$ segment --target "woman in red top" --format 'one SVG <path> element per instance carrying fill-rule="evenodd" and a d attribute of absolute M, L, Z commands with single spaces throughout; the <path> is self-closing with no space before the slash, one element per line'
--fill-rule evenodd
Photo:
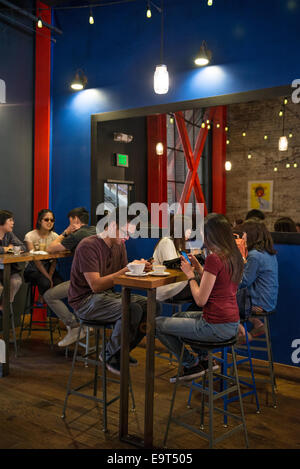
<path fill-rule="evenodd" d="M 194 299 L 197 305 L 203 308 L 203 314 L 199 311 L 193 312 L 189 311 L 178 314 L 172 317 L 160 317 L 156 319 L 156 334 L 159 339 L 179 360 L 182 346 L 182 337 L 193 340 L 217 342 L 227 340 L 237 335 L 239 320 L 239 312 L 236 300 L 236 293 L 243 274 L 243 259 L 233 237 L 231 226 L 224 215 L 212 213 L 205 218 L 204 227 L 204 244 L 210 252 L 206 259 L 204 268 L 200 265 L 194 256 L 190 256 L 191 264 L 182 258 L 181 269 L 187 276 Z M 185 348 L 183 358 L 183 373 L 179 379 L 184 380 L 193 379 L 204 374 L 208 366 L 206 352 L 197 352 L 197 357 Z M 202 278 L 199 286 L 195 278 L 195 270 Z M 175 382 L 176 376 L 169 380 Z"/>

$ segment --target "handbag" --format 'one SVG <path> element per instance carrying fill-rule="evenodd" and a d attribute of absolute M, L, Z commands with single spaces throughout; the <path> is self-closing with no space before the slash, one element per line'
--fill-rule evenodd
<path fill-rule="evenodd" d="M 164 265 L 169 269 L 171 269 L 180 270 L 181 260 L 181 258 L 179 257 L 173 259 L 164 261 L 163 264 Z M 204 265 L 205 261 L 205 257 L 201 254 L 196 254 L 195 257 L 201 265 Z"/>
<path fill-rule="evenodd" d="M 252 303 L 251 296 L 247 287 L 245 287 L 238 290 L 236 296 L 238 306 L 239 310 L 240 319 L 243 321 L 249 320 L 248 319 L 251 314 L 252 307 Z"/>

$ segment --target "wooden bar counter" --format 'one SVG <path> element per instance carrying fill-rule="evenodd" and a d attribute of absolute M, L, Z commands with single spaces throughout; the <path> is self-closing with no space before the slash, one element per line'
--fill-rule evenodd
<path fill-rule="evenodd" d="M 7 254 L 0 254 L 0 263 L 4 264 L 3 285 L 4 288 L 3 293 L 3 336 L 5 344 L 5 363 L 0 363 L 0 367 L 2 364 L 2 373 L 0 373 L 3 377 L 9 375 L 9 342 L 10 320 L 10 286 L 11 264 L 16 263 L 24 263 L 32 261 L 41 260 L 55 259 L 69 257 L 73 254 L 69 250 L 62 253 L 52 254 L 34 254 L 27 252 L 19 255 Z"/>

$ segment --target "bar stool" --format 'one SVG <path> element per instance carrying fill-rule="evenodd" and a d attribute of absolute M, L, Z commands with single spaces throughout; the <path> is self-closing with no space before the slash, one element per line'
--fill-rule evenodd
<path fill-rule="evenodd" d="M 22 316 L 20 332 L 19 341 L 21 343 L 23 331 L 28 331 L 28 336 L 30 336 L 32 331 L 39 331 L 50 332 L 50 338 L 51 348 L 53 348 L 53 333 L 57 327 L 52 323 L 52 318 L 58 318 L 50 309 L 46 304 L 39 305 L 35 302 L 36 286 L 28 283 L 28 288 L 26 298 L 25 307 Z M 47 312 L 47 316 L 46 320 L 33 320 L 33 314 L 34 310 L 39 309 L 45 310 L 45 307 Z M 30 322 L 28 327 L 24 326 L 25 319 L 25 315 L 29 313 L 30 315 Z M 37 324 L 47 326 L 45 327 L 31 327 Z M 60 328 L 58 323 L 59 336 L 61 336 Z"/>
<path fill-rule="evenodd" d="M 168 436 L 170 423 L 173 422 L 195 433 L 208 440 L 210 448 L 239 430 L 244 431 L 244 436 L 247 449 L 248 447 L 248 438 L 241 393 L 239 382 L 234 346 L 236 343 L 236 336 L 229 340 L 221 342 L 210 342 L 196 341 L 188 339 L 182 339 L 184 342 L 182 347 L 177 377 L 174 387 L 173 395 L 171 403 L 170 410 L 164 441 L 164 447 Z M 201 416 L 200 429 L 184 422 L 181 418 L 176 418 L 172 417 L 173 410 L 177 388 L 180 383 L 191 389 L 195 389 L 201 392 L 202 396 L 201 409 Z M 184 349 L 185 345 L 189 345 L 195 350 L 199 349 L 208 351 L 208 368 L 202 379 L 202 386 L 195 388 L 193 382 L 179 381 L 180 372 L 181 372 Z M 213 371 L 213 350 L 223 348 L 230 348 L 232 354 L 234 375 L 229 377 Z M 221 413 L 241 422 L 232 429 L 215 438 L 214 435 L 214 411 Z M 240 407 L 241 416 L 232 413 L 228 411 L 214 406 L 214 401 L 235 391 L 238 391 L 238 396 Z M 214 391 L 214 376 L 219 380 L 225 380 L 231 383 L 230 387 L 227 387 L 220 392 Z M 204 432 L 204 408 L 207 404 L 209 413 L 209 425 L 208 432 Z M 187 411 L 182 417 L 189 415 L 194 412 L 197 412 L 199 408 L 196 407 Z M 205 403 L 204 395 L 208 396 L 208 403 Z M 208 380 L 208 386 L 205 385 Z"/>
<path fill-rule="evenodd" d="M 13 337 L 15 353 L 15 357 L 17 358 L 18 354 L 18 350 L 16 336 L 15 325 L 14 316 L 13 305 L 14 304 L 10 303 L 10 310 L 11 328 L 13 333 Z M 2 311 L 0 311 L 0 317 L 3 316 L 2 313 Z"/>
<path fill-rule="evenodd" d="M 267 311 L 254 312 L 252 309 L 251 317 L 258 318 L 262 320 L 264 324 L 265 338 L 257 337 L 253 337 L 253 342 L 265 344 L 263 347 L 255 345 L 251 342 L 250 345 L 250 349 L 254 351 L 261 351 L 267 353 L 268 365 L 255 365 L 256 369 L 257 368 L 269 369 L 269 379 L 256 378 L 256 382 L 267 383 L 271 384 L 272 393 L 273 407 L 276 408 L 277 406 L 277 400 L 276 395 L 277 389 L 275 376 L 274 372 L 273 357 L 271 341 L 270 328 L 269 317 L 277 311 L 265 312 Z M 243 346 L 239 348 L 244 348 Z"/>
<path fill-rule="evenodd" d="M 68 381 L 66 395 L 63 408 L 62 416 L 63 420 L 66 416 L 67 403 L 69 395 L 76 395 L 93 401 L 103 405 L 103 431 L 107 432 L 107 407 L 120 398 L 119 394 L 108 401 L 107 398 L 107 381 L 119 384 L 119 380 L 111 378 L 107 378 L 106 361 L 105 353 L 106 345 L 106 331 L 113 328 L 115 324 L 102 322 L 98 320 L 86 320 L 80 319 L 80 325 L 74 351 L 71 370 Z M 96 354 L 96 360 L 87 359 L 89 360 L 87 361 L 95 366 L 93 379 L 75 388 L 71 388 L 72 377 L 76 360 L 86 362 L 87 357 L 85 355 L 81 357 L 77 357 L 80 333 L 83 327 L 92 327 L 95 332 L 95 350 L 88 353 L 88 357 L 94 353 Z M 132 401 L 132 411 L 135 411 L 135 402 L 130 377 L 129 378 L 129 385 Z M 93 395 L 79 392 L 84 388 L 89 386 L 93 384 Z M 102 361 L 99 360 L 99 352 L 100 330 L 102 333 Z M 98 379 L 100 379 L 102 384 L 102 398 L 97 397 L 98 389 Z M 98 371 L 99 363 L 101 364 L 102 370 L 102 375 L 98 377 Z"/>
<path fill-rule="evenodd" d="M 240 359 L 236 359 L 236 365 L 243 364 L 249 362 L 250 369 L 252 382 L 246 381 L 247 377 L 239 376 L 239 383 L 249 388 L 249 390 L 245 392 L 241 392 L 242 398 L 246 397 L 250 395 L 254 395 L 256 403 L 256 413 L 259 414 L 260 412 L 260 407 L 258 398 L 254 373 L 250 348 L 250 344 L 248 338 L 248 334 L 246 322 L 245 320 L 243 323 L 245 331 L 246 346 L 246 350 L 247 356 Z M 222 368 L 222 375 L 228 376 L 233 370 L 234 362 L 228 363 L 228 347 L 222 347 L 220 351 L 221 351 L 221 357 L 215 355 L 214 359 L 221 364 Z M 236 401 L 240 398 L 236 396 L 228 398 L 226 393 L 223 398 L 223 402 L 224 410 L 227 411 L 228 404 Z M 191 389 L 189 394 L 188 405 L 186 406 L 190 407 L 193 389 Z M 193 382 L 194 387 L 201 387 L 202 385 L 195 380 Z M 227 414 L 224 414 L 224 426 L 227 427 Z M 223 389 L 226 389 L 227 384 L 225 380 L 223 383 Z M 239 350 L 240 346 L 238 344 L 234 347 Z"/>

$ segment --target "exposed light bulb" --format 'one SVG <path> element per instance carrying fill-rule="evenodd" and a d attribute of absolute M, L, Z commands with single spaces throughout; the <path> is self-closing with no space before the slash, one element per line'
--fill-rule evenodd
<path fill-rule="evenodd" d="M 289 132 L 289 136 L 288 134 L 289 138 L 290 138 L 294 137 L 293 136 L 292 132 Z"/>
<path fill-rule="evenodd" d="M 162 142 L 158 142 L 156 145 L 156 154 L 159 155 L 163 155 L 164 151 L 164 146 Z"/>
<path fill-rule="evenodd" d="M 202 122 L 201 127 L 204 128 L 205 128 L 205 124 L 206 123 Z"/>
<path fill-rule="evenodd" d="M 251 159 L 252 158 L 252 154 L 250 152 L 248 155 L 248 159 Z"/>
<path fill-rule="evenodd" d="M 152 14 L 150 6 L 150 5 L 148 2 L 146 14 L 147 18 L 151 18 Z"/>
<path fill-rule="evenodd" d="M 229 143 L 230 145 L 230 140 L 228 138 L 226 141 L 227 146 Z"/>
<path fill-rule="evenodd" d="M 296 164 L 295 162 L 293 166 L 295 167 L 293 168 L 295 168 L 299 167 L 298 166 L 297 162 Z"/>
<path fill-rule="evenodd" d="M 212 6 L 213 4 L 213 0 L 208 0 L 207 3 L 208 6 Z"/>
<path fill-rule="evenodd" d="M 284 100 L 284 104 L 285 106 L 288 102 L 288 99 L 286 97 Z"/>
<path fill-rule="evenodd" d="M 37 23 L 38 28 L 42 28 L 43 26 L 43 24 L 41 19 L 39 16 Z"/>
<path fill-rule="evenodd" d="M 210 131 L 211 126 L 209 123 L 207 126 L 208 131 L 209 129 Z"/>
<path fill-rule="evenodd" d="M 227 131 L 228 133 L 229 128 L 227 125 L 225 128 L 226 133 Z"/>
<path fill-rule="evenodd" d="M 281 136 L 279 139 L 278 146 L 278 150 L 281 151 L 286 151 L 288 148 L 288 141 L 286 136 Z"/>
<path fill-rule="evenodd" d="M 207 118 L 206 123 L 209 124 L 210 122 L 209 118 L 208 120 Z"/>
<path fill-rule="evenodd" d="M 276 167 L 274 167 L 274 172 L 277 172 L 278 170 L 278 168 Z"/>
<path fill-rule="evenodd" d="M 89 23 L 90 24 L 92 24 L 90 25 L 94 24 L 94 18 L 93 17 L 92 10 L 90 10 Z"/>
<path fill-rule="evenodd" d="M 282 117 L 283 116 L 283 112 L 281 109 L 279 112 L 279 117 Z"/>
<path fill-rule="evenodd" d="M 155 93 L 160 94 L 165 94 L 168 92 L 169 86 L 169 76 L 167 68 L 167 66 L 162 64 L 161 65 L 157 65 L 156 68 L 154 75 L 154 89 Z"/>
<path fill-rule="evenodd" d="M 264 140 L 267 140 L 268 139 L 268 135 L 264 135 Z"/>
<path fill-rule="evenodd" d="M 242 134 L 243 138 L 244 137 L 246 136 L 246 132 L 244 131 Z"/>
<path fill-rule="evenodd" d="M 287 163 L 286 166 L 286 168 L 290 168 L 290 163 Z"/>
<path fill-rule="evenodd" d="M 226 161 L 225 164 L 225 169 L 226 171 L 230 171 L 232 169 L 232 165 L 230 161 Z"/>
<path fill-rule="evenodd" d="M 218 122 L 216 125 L 217 128 L 220 128 L 220 124 Z"/>

